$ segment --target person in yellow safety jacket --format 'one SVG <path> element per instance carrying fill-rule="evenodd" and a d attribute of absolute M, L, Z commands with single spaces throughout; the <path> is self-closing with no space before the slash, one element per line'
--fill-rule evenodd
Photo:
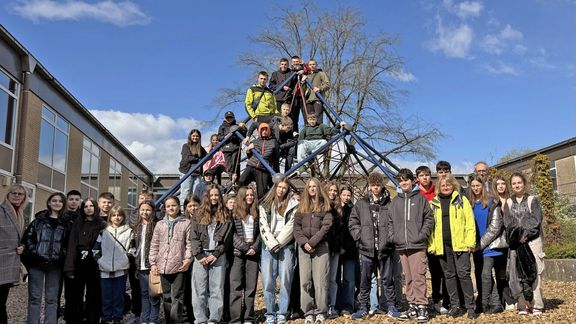
<path fill-rule="evenodd" d="M 268 79 L 268 74 L 264 71 L 260 71 L 258 77 L 258 83 L 249 88 L 247 91 L 245 99 L 245 107 L 247 112 L 251 118 L 256 120 L 258 123 L 263 122 L 269 123 L 274 115 L 278 114 L 276 99 L 272 90 L 267 87 L 266 83 Z"/>
<path fill-rule="evenodd" d="M 450 173 L 440 179 L 438 185 L 438 192 L 436 196 L 430 203 L 434 213 L 435 227 L 429 239 L 428 248 L 429 253 L 439 256 L 441 268 L 443 270 L 451 305 L 448 315 L 455 317 L 464 316 L 464 310 L 459 307 L 461 303 L 458 292 L 458 283 L 460 283 L 464 299 L 464 304 L 467 310 L 468 319 L 474 319 L 478 316 L 475 311 L 474 291 L 471 279 L 470 253 L 474 251 L 476 244 L 476 226 L 472 208 L 467 198 L 459 193 L 459 183 Z"/>

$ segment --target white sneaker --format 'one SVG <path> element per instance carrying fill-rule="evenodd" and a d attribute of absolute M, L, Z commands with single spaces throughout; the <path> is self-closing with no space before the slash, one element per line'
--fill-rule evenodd
<path fill-rule="evenodd" d="M 325 321 L 325 316 L 323 314 L 319 314 L 316 316 L 315 323 L 324 323 Z"/>
<path fill-rule="evenodd" d="M 306 324 L 310 324 L 314 323 L 314 316 L 312 315 L 307 315 L 305 318 L 304 323 Z"/>
<path fill-rule="evenodd" d="M 512 304 L 510 304 L 506 303 L 505 306 L 505 311 L 515 311 L 517 306 L 516 303 Z"/>

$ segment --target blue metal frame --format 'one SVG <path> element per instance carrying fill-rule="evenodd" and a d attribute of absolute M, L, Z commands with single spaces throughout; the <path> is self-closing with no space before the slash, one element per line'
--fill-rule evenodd
<path fill-rule="evenodd" d="M 378 151 L 370 146 L 367 146 L 366 144 L 355 132 L 351 131 L 350 134 L 366 152 L 370 161 L 380 168 L 389 179 L 391 181 L 397 186 L 399 185 L 397 181 L 393 172 L 379 162 L 372 154 Z M 319 93 L 316 93 L 316 96 L 330 112 L 338 122 L 343 121 L 340 117 L 335 111 L 327 102 L 323 96 Z M 311 88 L 313 88 L 312 84 L 307 78 L 306 80 L 307 85 Z M 391 165 L 395 165 L 387 159 L 383 159 Z M 397 169 L 396 165 L 394 169 Z"/>
<path fill-rule="evenodd" d="M 309 155 L 301 161 L 300 161 L 295 165 L 292 166 L 289 170 L 285 172 L 285 175 L 289 175 L 314 158 L 320 153 L 321 153 L 334 143 L 349 133 L 348 129 L 344 129 L 344 131 L 334 136 L 328 141 L 314 152 L 313 153 Z"/>

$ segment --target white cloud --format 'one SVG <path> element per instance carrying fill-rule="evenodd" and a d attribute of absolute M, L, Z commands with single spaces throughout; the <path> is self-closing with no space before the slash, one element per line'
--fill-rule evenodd
<path fill-rule="evenodd" d="M 109 110 L 89 110 L 95 117 L 148 168 L 154 173 L 177 173 L 181 147 L 184 142 L 189 131 L 195 128 L 201 129 L 204 124 L 200 121 L 190 118 L 184 118 L 174 119 L 165 115 L 156 115 L 141 113 L 131 113 Z M 203 131 L 202 143 L 208 144 L 210 132 Z"/>
<path fill-rule="evenodd" d="M 447 11 L 463 19 L 470 17 L 479 17 L 483 9 L 483 3 L 476 1 L 466 1 L 456 4 L 451 0 L 444 0 L 443 3 L 444 6 Z"/>
<path fill-rule="evenodd" d="M 488 64 L 484 65 L 484 69 L 491 74 L 500 75 L 505 75 L 518 76 L 521 74 L 520 73 L 516 68 L 511 65 L 507 64 L 503 62 L 498 62 L 495 64 Z"/>
<path fill-rule="evenodd" d="M 19 0 L 10 7 L 14 13 L 22 17 L 36 22 L 44 20 L 52 21 L 67 20 L 72 20 L 76 21 L 86 19 L 92 19 L 98 21 L 112 24 L 118 26 L 144 25 L 150 22 L 150 17 L 143 12 L 136 4 L 129 0 L 121 1 L 117 1 L 107 0 L 90 3 L 86 1 L 70 0 L 63 1 L 49 0 Z"/>
<path fill-rule="evenodd" d="M 508 24 L 498 33 L 494 34 L 489 34 L 484 37 L 480 44 L 483 49 L 487 52 L 491 54 L 499 55 L 512 46 L 514 51 L 519 50 L 526 50 L 525 46 L 517 43 L 523 39 L 523 35 L 521 32 L 514 29 Z M 521 47 L 513 47 L 515 43 Z"/>
<path fill-rule="evenodd" d="M 458 27 L 447 27 L 443 25 L 441 20 L 439 18 L 436 29 L 436 37 L 430 41 L 429 46 L 432 51 L 439 51 L 445 54 L 446 56 L 456 58 L 468 58 L 473 36 L 473 31 L 471 27 L 466 24 L 463 24 Z"/>
<path fill-rule="evenodd" d="M 547 50 L 543 48 L 539 48 L 537 52 L 536 56 L 532 57 L 533 58 L 528 59 L 528 63 L 532 66 L 538 69 L 550 71 L 556 68 L 553 64 L 549 62 L 548 57 Z"/>
<path fill-rule="evenodd" d="M 412 82 L 417 81 L 417 78 L 411 72 L 403 71 L 405 70 L 401 70 L 393 73 L 394 78 L 402 82 Z"/>

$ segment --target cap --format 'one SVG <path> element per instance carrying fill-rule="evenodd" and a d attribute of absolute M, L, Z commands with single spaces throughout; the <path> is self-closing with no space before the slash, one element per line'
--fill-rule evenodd
<path fill-rule="evenodd" d="M 224 116 L 225 118 L 232 117 L 234 118 L 235 116 L 233 112 L 231 111 L 227 111 Z"/>

